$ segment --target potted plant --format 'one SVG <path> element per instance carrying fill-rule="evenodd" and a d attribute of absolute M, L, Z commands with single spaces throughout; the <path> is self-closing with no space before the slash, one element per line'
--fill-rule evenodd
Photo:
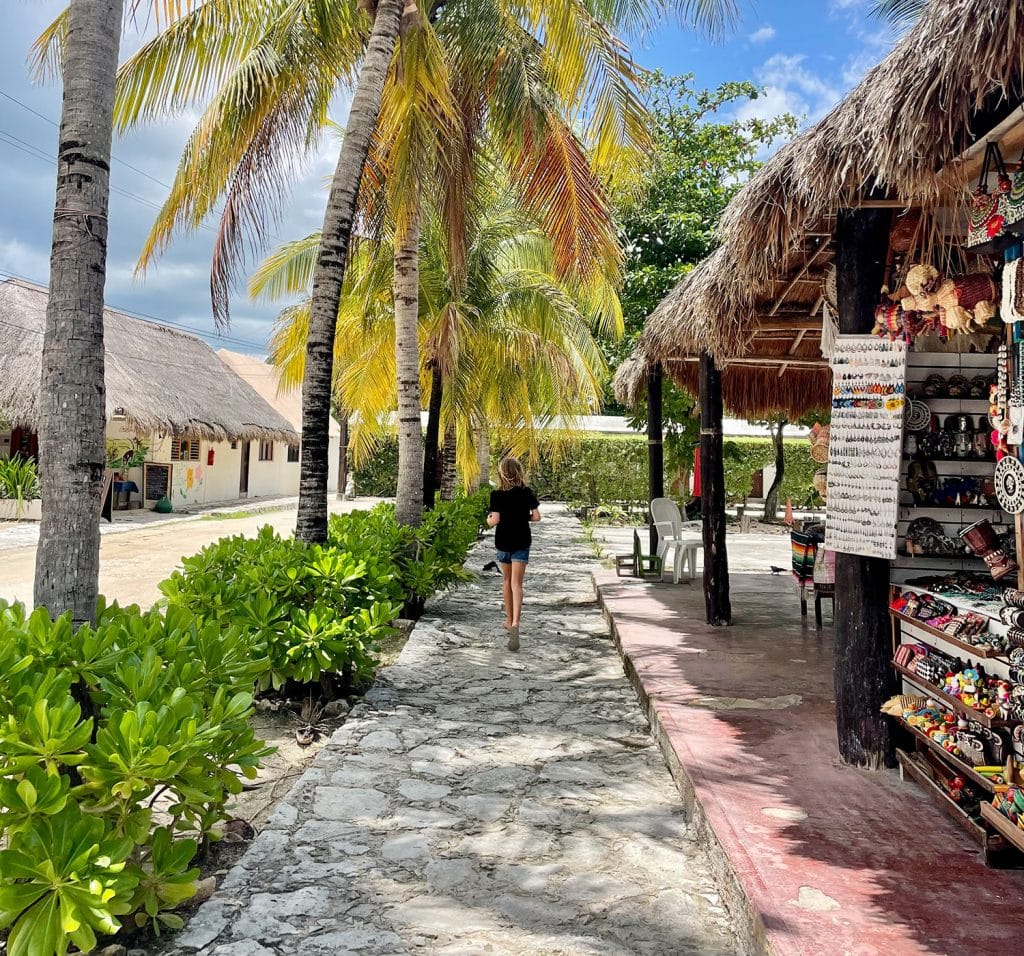
<path fill-rule="evenodd" d="M 0 459 L 0 520 L 39 520 L 41 516 L 40 486 L 35 461 L 17 455 L 8 459 Z"/>

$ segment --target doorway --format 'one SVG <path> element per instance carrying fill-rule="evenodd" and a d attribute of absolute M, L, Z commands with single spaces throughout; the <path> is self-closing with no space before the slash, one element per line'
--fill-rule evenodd
<path fill-rule="evenodd" d="M 239 497 L 247 497 L 249 488 L 250 454 L 251 442 L 247 440 L 242 443 L 241 454 Z"/>

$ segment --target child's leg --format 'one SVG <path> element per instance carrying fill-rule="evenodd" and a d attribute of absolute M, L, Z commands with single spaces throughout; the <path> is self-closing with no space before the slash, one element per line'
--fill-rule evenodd
<path fill-rule="evenodd" d="M 503 577 L 503 604 L 505 615 L 505 627 L 511 627 L 514 622 L 514 604 L 512 578 L 514 565 L 510 563 L 500 563 Z"/>
<path fill-rule="evenodd" d="M 527 566 L 527 562 L 513 561 L 511 565 L 511 583 L 513 608 L 512 627 L 518 627 L 520 623 L 524 589 L 524 579 Z"/>

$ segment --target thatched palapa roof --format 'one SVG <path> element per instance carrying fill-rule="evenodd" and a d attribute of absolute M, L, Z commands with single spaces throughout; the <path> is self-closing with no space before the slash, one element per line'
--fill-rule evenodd
<path fill-rule="evenodd" d="M 160 433 L 195 436 L 211 440 L 259 439 L 297 440 L 296 431 L 288 420 L 261 398 L 257 392 L 222 363 L 211 348 L 198 337 L 107 308 L 104 317 L 107 418 L 123 415 L 129 427 L 141 434 Z M 0 418 L 12 426 L 34 428 L 38 425 L 42 346 L 48 294 L 46 288 L 13 278 L 0 283 Z"/>
<path fill-rule="evenodd" d="M 286 389 L 279 388 L 279 376 L 276 367 L 252 355 L 238 353 L 224 349 L 219 349 L 216 354 L 227 367 L 247 383 L 273 408 L 283 416 L 297 433 L 302 433 L 302 405 L 300 388 Z M 329 425 L 329 434 L 331 438 L 340 436 L 340 426 L 332 414 Z"/>
<path fill-rule="evenodd" d="M 694 381 L 689 359 L 706 350 L 724 367 L 723 386 L 727 406 L 739 414 L 758 414 L 775 393 L 774 407 L 812 407 L 828 398 L 828 369 L 799 363 L 755 363 L 754 356 L 784 356 L 810 360 L 820 337 L 820 307 L 838 211 L 875 204 L 921 209 L 928 229 L 947 206 L 958 212 L 966 196 L 965 186 L 979 171 L 983 147 L 978 141 L 1008 117 L 1022 120 L 1015 129 L 1000 131 L 1005 155 L 1014 157 L 1024 146 L 1024 114 L 1019 107 L 1024 91 L 1024 0 L 933 0 L 919 22 L 830 114 L 777 152 L 741 190 L 725 210 L 719 228 L 724 244 L 671 292 L 650 317 L 634 358 L 616 375 L 616 394 L 622 399 L 635 397 L 642 387 L 648 364 L 659 360 L 681 385 Z M 789 347 L 778 343 L 788 331 Z"/>

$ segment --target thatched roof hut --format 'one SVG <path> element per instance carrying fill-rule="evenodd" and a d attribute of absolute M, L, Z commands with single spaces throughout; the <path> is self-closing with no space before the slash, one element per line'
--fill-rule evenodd
<path fill-rule="evenodd" d="M 301 388 L 281 389 L 279 382 L 279 374 L 276 367 L 252 355 L 219 349 L 216 354 L 227 367 L 252 387 L 265 401 L 288 421 L 296 432 L 301 433 L 302 427 Z M 332 414 L 329 424 L 329 437 L 334 438 L 340 437 L 340 425 Z"/>
<path fill-rule="evenodd" d="M 215 440 L 255 439 L 295 441 L 298 435 L 288 420 L 260 397 L 255 390 L 224 365 L 208 345 L 193 335 L 126 315 L 111 309 L 104 310 L 107 418 L 123 417 L 129 427 L 143 435 L 155 432 Z M 0 283 L 0 416 L 9 426 L 36 429 L 38 422 L 42 348 L 48 289 L 15 278 Z"/>
<path fill-rule="evenodd" d="M 682 385 L 694 381 L 687 359 L 707 350 L 727 369 L 722 381 L 726 403 L 738 414 L 759 414 L 774 391 L 780 396 L 774 407 L 786 407 L 790 398 L 805 394 L 810 408 L 827 397 L 828 369 L 775 362 L 774 374 L 753 359 L 781 355 L 809 359 L 821 332 L 820 310 L 839 210 L 874 205 L 921 210 L 928 233 L 940 215 L 957 214 L 966 195 L 965 184 L 979 172 L 983 144 L 978 141 L 998 126 L 1005 154 L 1014 156 L 1024 144 L 1024 12 L 1024 0 L 933 0 L 920 20 L 842 102 L 821 121 L 778 151 L 732 200 L 719 223 L 724 246 L 678 285 L 652 314 L 638 347 L 637 359 L 616 380 L 619 397 L 636 394 L 650 361 L 660 361 Z M 777 342 L 789 330 L 788 347 Z"/>

